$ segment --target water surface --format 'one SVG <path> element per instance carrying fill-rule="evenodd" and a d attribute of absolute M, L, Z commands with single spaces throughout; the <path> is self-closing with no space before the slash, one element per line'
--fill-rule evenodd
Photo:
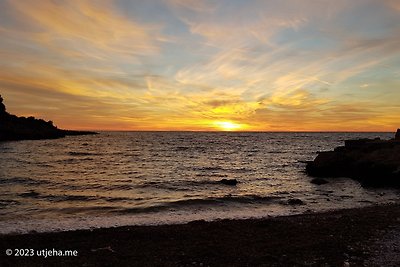
<path fill-rule="evenodd" d="M 379 137 L 385 139 L 391 138 L 394 133 L 268 133 L 158 132 L 105 132 L 92 136 L 75 136 L 54 140 L 8 142 L 0 143 L 0 233 L 33 230 L 41 231 L 135 224 L 179 223 L 199 219 L 238 218 L 261 217 L 354 207 L 397 201 L 400 191 L 391 189 L 370 189 L 361 187 L 358 182 L 344 178 L 330 179 L 328 184 L 318 186 L 310 183 L 311 178 L 304 173 L 305 162 L 314 159 L 317 151 L 330 150 L 343 143 L 346 139 Z M 238 186 L 227 186 L 217 182 L 223 179 L 238 179 Z M 290 199 L 301 199 L 305 205 L 290 205 Z"/>

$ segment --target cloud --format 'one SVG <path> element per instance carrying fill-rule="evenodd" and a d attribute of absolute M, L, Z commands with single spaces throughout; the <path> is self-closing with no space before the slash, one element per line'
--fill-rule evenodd
<path fill-rule="evenodd" d="M 150 61 L 160 53 L 160 44 L 166 40 L 160 32 L 161 25 L 142 23 L 131 17 L 126 17 L 109 1 L 51 1 L 41 0 L 34 3 L 30 1 L 10 1 L 2 3 L 4 10 L 7 10 L 0 23 L 0 53 L 3 59 L 0 63 L 0 84 L 2 93 L 12 101 L 10 107 L 24 114 L 32 113 L 48 117 L 53 116 L 52 121 L 61 121 L 60 125 L 82 128 L 92 128 L 103 119 L 102 125 L 111 125 L 116 128 L 121 119 L 119 114 L 133 113 L 140 111 L 137 107 L 138 97 L 145 88 L 142 73 L 147 71 L 137 67 Z M 29 99 L 34 103 L 26 104 L 21 98 Z M 80 114 L 85 114 L 84 118 L 73 120 Z M 106 119 L 117 121 L 113 123 L 104 123 Z M 128 123 L 122 123 L 119 127 L 124 128 Z M 143 117 L 147 111 L 141 110 Z M 45 110 L 49 114 L 42 114 Z"/>
<path fill-rule="evenodd" d="M 0 84 L 3 95 L 12 102 L 9 107 L 24 114 L 35 113 L 55 121 L 60 120 L 62 126 L 115 129 L 184 129 L 189 130 L 214 129 L 215 122 L 230 121 L 248 126 L 249 130 L 281 130 L 388 129 L 395 126 L 400 111 L 394 100 L 400 97 L 398 89 L 400 42 L 400 33 L 397 1 L 331 1 L 325 0 L 301 1 L 191 1 L 173 0 L 133 2 L 105 1 L 44 1 L 10 1 L 0 3 Z"/>
<path fill-rule="evenodd" d="M 204 0 L 200 1 L 196 0 L 166 0 L 167 4 L 176 9 L 183 9 L 187 11 L 188 10 L 196 12 L 205 13 L 211 13 L 215 11 L 217 7 L 217 4 L 213 1 Z"/>
<path fill-rule="evenodd" d="M 156 34 L 159 27 L 155 25 L 148 25 L 144 26 L 133 20 L 129 20 L 116 12 L 115 8 L 106 1 L 79 1 L 75 0 L 71 1 L 52 1 L 43 0 L 34 5 L 29 1 L 9 1 L 10 6 L 12 7 L 21 25 L 19 32 L 17 34 L 29 35 L 32 40 L 50 48 L 55 48 L 58 52 L 63 51 L 67 53 L 71 51 L 76 52 L 77 57 L 82 56 L 102 59 L 101 54 L 111 53 L 125 56 L 132 55 L 155 54 L 158 50 L 156 39 L 151 34 Z M 29 33 L 26 33 L 26 29 L 30 29 Z"/>
<path fill-rule="evenodd" d="M 0 46 L 0 52 L 6 60 L 0 64 L 22 76 L 33 76 L 37 79 L 48 77 L 73 81 L 84 79 L 103 79 L 107 76 L 120 77 L 128 74 L 135 75 L 135 66 L 144 64 L 150 58 L 158 55 L 163 37 L 160 33 L 160 26 L 153 24 L 143 24 L 134 19 L 122 16 L 109 1 L 54 1 L 40 0 L 34 5 L 29 1 L 7 1 L 7 9 L 9 16 L 4 19 L 8 22 L 1 25 L 0 32 L 2 39 Z M 127 73 L 126 68 L 130 66 L 134 71 Z"/>
<path fill-rule="evenodd" d="M 373 2 L 357 1 L 350 3 L 343 1 L 333 5 L 331 10 L 328 14 L 324 5 L 331 5 L 330 1 L 318 1 L 302 2 L 300 7 L 296 1 L 283 1 L 282 4 L 270 5 L 271 13 L 266 7 L 270 4 L 251 5 L 252 16 L 246 15 L 248 5 L 230 13 L 234 19 L 221 18 L 223 11 L 231 10 L 229 4 L 211 14 L 186 17 L 182 15 L 181 19 L 188 27 L 191 33 L 204 37 L 204 46 L 211 46 L 216 48 L 207 61 L 203 61 L 186 67 L 178 71 L 175 77 L 179 83 L 199 89 L 204 99 L 218 99 L 205 102 L 219 105 L 203 108 L 210 108 L 231 117 L 241 117 L 256 124 L 261 121 L 270 122 L 267 117 L 251 116 L 271 111 L 278 118 L 275 122 L 290 128 L 292 124 L 283 122 L 295 120 L 302 123 L 301 119 L 310 120 L 306 127 L 329 124 L 325 128 L 335 128 L 340 120 L 340 114 L 364 122 L 371 128 L 371 121 L 379 117 L 363 116 L 347 107 L 363 101 L 381 101 L 370 99 L 371 95 L 357 90 L 353 85 L 355 80 L 359 80 L 358 84 L 374 83 L 374 77 L 368 73 L 379 73 L 382 65 L 398 57 L 400 50 L 398 27 L 393 26 L 393 18 L 385 17 L 389 10 L 382 8 L 378 11 L 379 19 L 364 20 L 364 25 L 352 25 L 352 13 L 373 12 L 377 6 Z M 370 114 L 370 109 L 383 109 L 378 105 L 361 105 L 360 109 L 366 114 Z M 328 116 L 336 116 L 336 120 L 323 121 L 324 110 L 335 110 Z M 343 27 L 341 20 L 353 27 L 358 32 L 349 31 Z M 345 101 L 343 97 L 349 90 L 355 93 Z M 216 92 L 224 92 L 225 98 L 216 98 Z M 376 31 L 377 25 L 392 25 Z M 240 20 L 243 16 L 247 17 L 244 23 Z M 341 108 L 348 112 L 336 112 Z M 392 69 L 389 75 L 396 75 Z M 301 110 L 301 116 L 296 115 Z"/>

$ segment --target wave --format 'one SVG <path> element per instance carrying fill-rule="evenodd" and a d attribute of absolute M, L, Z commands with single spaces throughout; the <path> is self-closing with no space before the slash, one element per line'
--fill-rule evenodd
<path fill-rule="evenodd" d="M 118 184 L 114 185 L 104 185 L 100 187 L 103 189 L 112 191 L 115 190 L 123 190 L 128 191 L 126 190 L 130 190 L 134 187 L 130 184 Z"/>
<path fill-rule="evenodd" d="M 31 191 L 19 194 L 20 197 L 27 198 L 35 198 L 39 197 L 40 193 L 37 192 L 33 190 L 31 190 Z"/>
<path fill-rule="evenodd" d="M 62 210 L 63 213 L 71 214 L 82 213 L 93 213 L 97 214 L 99 212 L 114 212 L 120 209 L 118 207 L 108 206 L 86 206 L 84 207 L 64 207 Z M 44 211 L 48 212 L 59 212 L 59 209 L 55 208 L 49 208 Z"/>
<path fill-rule="evenodd" d="M 190 150 L 198 152 L 196 153 L 200 152 L 203 152 L 207 150 L 207 147 L 201 146 L 178 146 L 173 150 L 178 151 L 185 151 Z"/>
<path fill-rule="evenodd" d="M 15 184 L 32 185 L 36 185 L 49 184 L 52 182 L 45 180 L 37 179 L 33 179 L 26 177 L 13 177 L 9 178 L 0 178 L 0 184 Z"/>
<path fill-rule="evenodd" d="M 6 199 L 0 199 L 0 209 L 6 208 L 12 205 L 19 205 L 20 203 L 19 201 Z"/>
<path fill-rule="evenodd" d="M 88 195 L 66 195 L 68 194 L 60 195 L 48 195 L 37 192 L 33 190 L 23 193 L 19 194 L 19 197 L 27 198 L 42 199 L 52 202 L 78 202 L 97 201 L 102 200 L 108 202 L 112 202 L 133 201 L 139 201 L 144 199 L 140 198 L 118 197 L 96 196 Z M 8 202 L 0 200 L 0 205 L 4 204 L 4 205 L 8 203 Z"/>
<path fill-rule="evenodd" d="M 221 167 L 217 166 L 209 166 L 207 167 L 196 167 L 192 168 L 193 170 L 198 171 L 224 171 L 225 169 Z"/>
<path fill-rule="evenodd" d="M 128 191 L 132 189 L 134 185 L 125 183 L 126 184 L 107 184 L 95 183 L 89 184 L 91 183 L 71 184 L 61 184 L 61 183 L 57 185 L 64 190 L 87 190 L 114 191 L 114 190 L 121 191 Z"/>
<path fill-rule="evenodd" d="M 93 158 L 88 156 L 84 157 L 81 155 L 82 157 L 77 158 L 73 157 L 69 158 L 60 159 L 52 161 L 49 162 L 60 164 L 60 163 L 63 164 L 80 163 L 83 161 L 92 161 L 95 159 Z"/>
<path fill-rule="evenodd" d="M 240 168 L 225 168 L 217 166 L 207 166 L 203 167 L 197 167 L 189 168 L 192 170 L 201 172 L 201 174 L 208 173 L 212 173 L 212 175 L 215 175 L 215 172 L 234 173 L 246 173 L 251 172 L 254 170 L 247 168 L 242 167 Z"/>
<path fill-rule="evenodd" d="M 211 174 L 207 173 L 197 173 L 196 176 L 199 177 L 228 177 L 228 174 L 224 174 L 214 173 Z"/>
<path fill-rule="evenodd" d="M 97 153 L 85 152 L 76 152 L 72 151 L 68 153 L 69 155 L 74 156 L 88 156 L 101 155 Z"/>
<path fill-rule="evenodd" d="M 279 154 L 288 153 L 288 152 L 284 150 L 280 151 L 282 150 L 271 150 L 273 151 L 269 151 L 266 153 L 273 154 Z"/>
<path fill-rule="evenodd" d="M 33 190 L 29 190 L 31 191 L 19 194 L 20 197 L 26 198 L 45 199 L 49 201 L 55 202 L 70 201 L 85 201 L 96 200 L 99 198 L 97 197 L 92 196 L 76 195 L 48 195 L 42 194 Z"/>
<path fill-rule="evenodd" d="M 28 192 L 20 194 L 20 197 L 28 198 L 43 199 L 53 202 L 78 202 L 105 201 L 104 204 L 88 205 L 84 207 L 71 207 L 63 208 L 63 213 L 80 212 L 101 211 L 113 213 L 125 214 L 148 213 L 174 209 L 183 209 L 187 208 L 191 209 L 195 207 L 204 208 L 217 207 L 223 205 L 246 204 L 262 204 L 281 203 L 281 197 L 277 196 L 266 196 L 250 195 L 236 196 L 228 195 L 219 197 L 197 198 L 191 198 L 172 201 L 159 202 L 159 203 L 153 205 L 126 207 L 126 203 L 122 205 L 118 205 L 117 202 L 136 201 L 145 200 L 142 198 L 118 197 L 92 196 L 78 195 L 45 195 L 32 190 Z M 4 205 L 14 204 L 18 204 L 17 202 L 13 203 L 6 201 L 0 202 L 0 203 Z M 116 203 L 118 206 L 107 206 L 106 203 Z"/>
<path fill-rule="evenodd" d="M 226 205 L 233 204 L 258 204 L 279 203 L 281 197 L 275 196 L 259 196 L 255 195 L 233 196 L 230 195 L 226 196 L 218 197 L 200 198 L 186 199 L 160 203 L 156 205 L 143 207 L 138 207 L 126 208 L 115 211 L 115 212 L 123 214 L 139 213 L 154 212 L 171 209 L 186 208 L 193 208 L 193 206 L 204 207 L 214 207 L 226 204 Z"/>
<path fill-rule="evenodd" d="M 136 198 L 120 197 L 103 197 L 101 198 L 109 202 L 116 202 L 125 201 L 134 200 L 136 201 L 143 200 L 143 198 Z"/>
<path fill-rule="evenodd" d="M 193 180 L 185 180 L 163 181 L 155 181 L 143 182 L 139 184 L 133 185 L 132 186 L 132 187 L 139 188 L 154 188 L 171 190 L 175 191 L 179 190 L 186 191 L 190 191 L 194 189 L 194 187 L 201 187 L 213 185 L 216 186 L 222 186 L 221 179 L 219 178 L 229 177 L 226 175 L 210 175 L 214 177 L 218 178 L 218 180 L 209 179 Z M 209 177 L 211 176 L 209 175 L 196 175 L 204 177 L 205 176 Z"/>

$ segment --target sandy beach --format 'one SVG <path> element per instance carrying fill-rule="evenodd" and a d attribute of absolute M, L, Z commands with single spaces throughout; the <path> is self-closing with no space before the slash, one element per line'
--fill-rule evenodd
<path fill-rule="evenodd" d="M 197 221 L 182 225 L 138 226 L 50 233 L 34 233 L 19 235 L 0 235 L 1 266 L 398 266 L 400 262 L 399 252 L 400 248 L 400 229 L 398 225 L 400 218 L 400 204 L 387 205 L 310 214 L 252 220 L 223 220 L 211 222 Z M 53 250 L 77 250 L 77 256 L 37 256 L 38 251 Z M 35 256 L 15 256 L 16 249 L 31 249 Z M 12 249 L 13 256 L 6 256 L 6 249 Z"/>

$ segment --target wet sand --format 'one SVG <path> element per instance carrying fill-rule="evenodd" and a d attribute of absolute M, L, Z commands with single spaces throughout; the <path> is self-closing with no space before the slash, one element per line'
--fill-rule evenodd
<path fill-rule="evenodd" d="M 0 266 L 400 266 L 400 204 L 362 208 L 274 218 L 249 220 L 223 220 L 212 222 L 198 221 L 180 225 L 146 226 L 134 226 L 104 229 L 84 230 L 53 233 L 33 233 L 21 235 L 0 235 Z M 24 257 L 6 256 L 6 249 L 18 249 L 32 249 L 36 251 L 44 249 L 69 250 L 78 250 L 78 257 L 48 257 L 28 256 Z"/>

